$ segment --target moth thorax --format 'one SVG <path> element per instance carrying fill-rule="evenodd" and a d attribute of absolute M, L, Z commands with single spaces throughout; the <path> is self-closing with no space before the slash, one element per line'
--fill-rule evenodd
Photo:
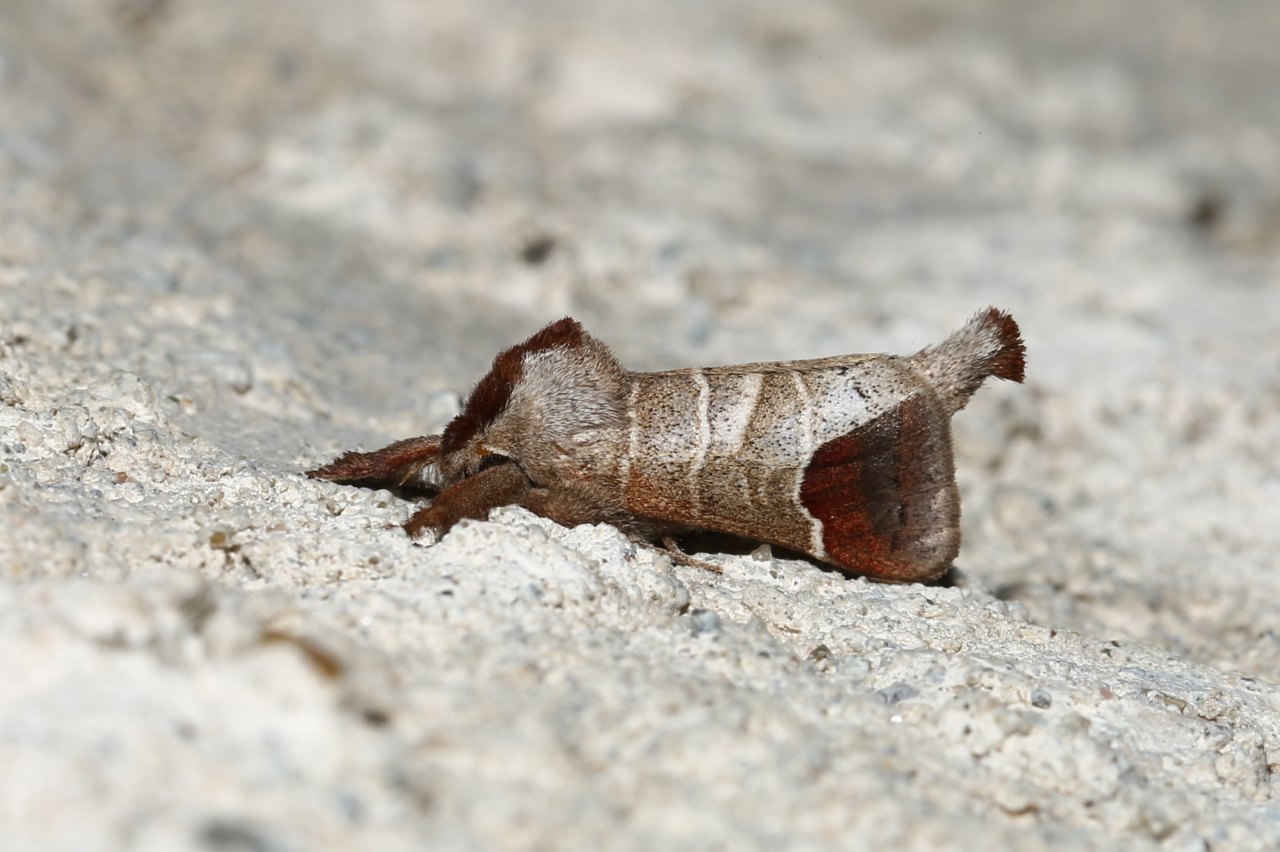
<path fill-rule="evenodd" d="M 574 434 L 586 430 L 621 426 L 625 424 L 625 374 L 609 352 L 600 344 L 590 340 L 576 347 L 555 349 L 528 354 L 524 359 L 521 380 L 512 393 L 509 412 L 533 419 L 532 426 L 552 440 L 567 439 Z"/>

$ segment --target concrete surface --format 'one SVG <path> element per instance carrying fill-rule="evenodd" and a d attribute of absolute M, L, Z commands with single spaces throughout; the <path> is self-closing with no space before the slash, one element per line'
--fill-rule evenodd
<path fill-rule="evenodd" d="M 1280 842 L 1280 155 L 1280 13 L 1272 1 L 1107 3 L 548 2 L 0 0 L 0 849 L 13 850 L 947 849 L 1267 849 Z M 413 507 L 395 495 L 307 481 L 298 472 L 343 451 L 439 429 L 498 349 L 571 312 L 638 369 L 915 348 L 934 341 L 989 303 L 1011 310 L 1028 340 L 1028 385 L 987 387 L 955 421 L 966 540 L 950 586 L 880 586 L 762 551 L 704 554 L 723 574 L 684 568 L 604 527 L 560 528 L 515 508 L 461 527 L 433 547 L 412 546 L 396 527 Z"/>

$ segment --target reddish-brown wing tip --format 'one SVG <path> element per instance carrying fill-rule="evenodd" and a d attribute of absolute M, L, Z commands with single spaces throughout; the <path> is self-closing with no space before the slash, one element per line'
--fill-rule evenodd
<path fill-rule="evenodd" d="M 402 440 L 374 452 L 360 452 L 350 451 L 327 465 L 305 472 L 309 478 L 340 482 L 362 482 L 372 484 L 401 486 L 438 458 L 440 451 L 440 437 L 433 435 Z"/>
<path fill-rule="evenodd" d="M 958 507 L 948 431 L 949 415 L 927 396 L 919 393 L 845 435 L 825 443 L 813 454 L 806 468 L 799 495 L 802 505 L 821 522 L 825 558 L 851 572 L 887 581 L 912 582 L 934 579 L 946 570 L 957 553 L 959 544 Z"/>

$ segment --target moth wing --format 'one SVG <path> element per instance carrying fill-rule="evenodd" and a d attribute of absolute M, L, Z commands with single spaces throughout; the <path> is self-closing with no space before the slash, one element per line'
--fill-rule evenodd
<path fill-rule="evenodd" d="M 948 412 L 940 411 L 938 398 L 931 394 L 916 394 L 877 417 L 820 446 L 808 464 L 800 486 L 800 503 L 822 523 L 822 538 L 827 560 L 851 571 L 879 579 L 907 582 L 929 580 L 945 572 L 959 550 L 959 501 L 955 484 Z"/>

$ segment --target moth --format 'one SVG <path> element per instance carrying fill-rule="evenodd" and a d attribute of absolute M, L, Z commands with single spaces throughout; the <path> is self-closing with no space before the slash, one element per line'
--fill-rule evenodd
<path fill-rule="evenodd" d="M 312 478 L 371 486 L 412 487 L 434 493 L 434 500 L 403 525 L 410 536 L 442 535 L 463 518 L 484 518 L 496 506 L 519 505 L 563 525 L 609 522 L 639 541 L 662 541 L 674 549 L 672 536 L 699 529 L 780 545 L 857 575 L 899 582 L 931 580 L 946 571 L 958 553 L 961 531 L 949 422 L 987 377 L 1022 382 L 1026 349 L 1011 315 L 990 307 L 939 344 L 907 356 L 872 354 L 655 372 L 630 372 L 574 319 L 565 317 L 499 354 L 442 434 L 405 439 L 373 452 L 351 452 L 307 474 Z"/>

